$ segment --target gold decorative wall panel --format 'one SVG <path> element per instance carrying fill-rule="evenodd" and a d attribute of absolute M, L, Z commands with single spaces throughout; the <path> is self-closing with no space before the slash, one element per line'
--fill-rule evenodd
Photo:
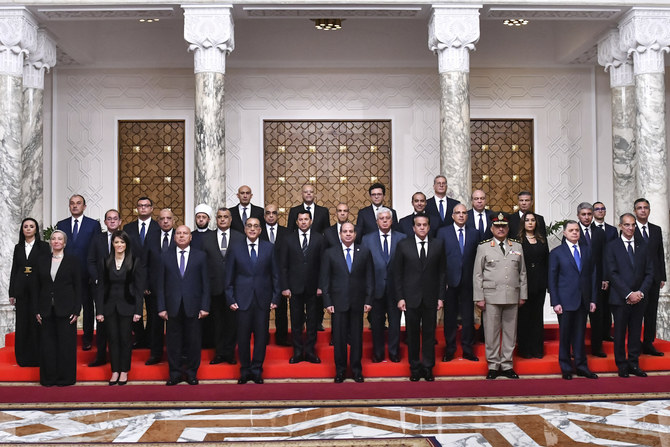
<path fill-rule="evenodd" d="M 521 191 L 529 191 L 534 194 L 533 125 L 533 120 L 471 120 L 471 156 L 472 184 L 473 190 L 482 189 L 487 195 L 487 205 L 490 210 L 510 212 L 517 209 L 517 194 Z"/>
<path fill-rule="evenodd" d="M 160 209 L 170 207 L 175 215 L 176 223 L 184 223 L 184 197 L 185 193 L 184 172 L 185 121 L 119 121 L 119 209 L 126 223 L 137 218 L 136 203 L 138 198 L 142 196 L 150 197 L 154 203 L 154 219 L 158 216 Z"/>
<path fill-rule="evenodd" d="M 328 208 L 331 213 L 331 222 L 335 221 L 335 207 L 341 201 L 349 205 L 353 220 L 360 208 L 369 205 L 368 187 L 373 183 L 380 182 L 387 186 L 386 204 L 391 204 L 391 121 L 264 121 L 265 203 L 276 203 L 280 209 L 280 224 L 285 225 L 290 208 L 302 202 L 301 188 L 304 183 L 313 183 L 316 188 L 316 203 Z"/>

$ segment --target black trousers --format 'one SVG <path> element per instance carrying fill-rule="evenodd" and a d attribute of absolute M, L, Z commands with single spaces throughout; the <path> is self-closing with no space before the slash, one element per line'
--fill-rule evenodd
<path fill-rule="evenodd" d="M 583 306 L 578 309 L 573 311 L 565 311 L 560 315 L 558 315 L 559 327 L 559 364 L 562 372 L 570 374 L 573 370 L 571 355 L 571 347 L 574 354 L 574 365 L 577 371 L 584 371 L 588 370 L 585 347 L 586 318 L 589 311 Z M 521 314 L 521 308 L 526 307 L 527 303 L 518 310 Z"/>
<path fill-rule="evenodd" d="M 362 375 L 362 367 L 361 363 L 362 353 L 363 308 L 351 306 L 348 311 L 340 312 L 337 311 L 331 315 L 333 335 L 334 358 L 336 369 L 336 375 L 345 375 L 347 368 L 347 344 L 350 343 L 349 361 L 353 375 Z"/>
<path fill-rule="evenodd" d="M 317 336 L 318 313 L 321 309 L 317 307 L 317 303 L 316 294 L 304 294 L 293 294 L 290 299 L 291 321 L 291 328 L 294 356 L 299 357 L 303 355 L 315 355 L 315 347 Z M 303 338 L 303 324 L 306 328 L 304 337 Z M 277 330 L 277 339 L 279 339 L 279 327 Z"/>
<path fill-rule="evenodd" d="M 388 352 L 389 356 L 399 356 L 399 350 L 400 328 L 401 312 L 397 307 L 395 300 L 390 298 L 389 294 L 385 294 L 381 297 L 378 297 L 373 300 L 372 309 L 370 312 L 370 319 L 372 332 L 373 346 L 373 355 L 379 359 L 384 359 L 385 355 L 385 331 L 384 327 L 388 315 Z"/>
<path fill-rule="evenodd" d="M 275 343 L 286 343 L 288 339 L 288 300 L 285 296 L 280 296 L 278 304 L 274 311 L 275 313 L 275 326 L 276 330 L 275 335 Z M 291 327 L 293 328 L 293 324 Z"/>
<path fill-rule="evenodd" d="M 167 339 L 167 353 L 170 379 L 178 379 L 185 375 L 188 378 L 196 378 L 201 359 L 201 322 L 197 317 L 187 317 L 184 312 L 183 303 L 177 316 L 168 316 L 166 337 Z"/>
<path fill-rule="evenodd" d="M 519 307 L 518 311 L 517 334 L 517 351 L 519 355 L 527 357 L 543 357 L 544 353 L 544 332 L 543 311 L 546 293 L 544 292 L 529 295 L 524 305 Z"/>
<path fill-rule="evenodd" d="M 621 305 L 611 306 L 614 318 L 614 352 L 616 364 L 619 370 L 627 371 L 631 368 L 637 368 L 642 345 L 641 340 L 641 328 L 646 305 L 646 300 L 644 299 L 637 304 L 631 305 L 625 304 Z M 628 344 L 626 353 L 626 332 Z"/>
<path fill-rule="evenodd" d="M 609 290 L 603 290 L 601 289 L 598 291 L 597 306 L 596 312 L 600 312 L 600 324 L 601 340 L 607 339 L 611 336 L 612 324 L 613 321 L 612 316 L 612 311 L 609 304 Z M 593 326 L 592 329 L 593 332 Z"/>
<path fill-rule="evenodd" d="M 81 286 L 81 300 L 83 312 L 82 317 L 83 334 L 82 339 L 82 344 L 92 344 L 94 331 L 95 309 L 93 295 L 90 290 L 87 278 L 89 277 L 85 273 L 86 280 L 83 280 Z"/>
<path fill-rule="evenodd" d="M 406 327 L 408 347 L 408 355 L 410 366 L 410 373 L 415 374 L 423 372 L 430 372 L 434 366 L 435 362 L 435 340 L 436 318 L 437 312 L 436 305 L 427 306 L 423 301 L 417 308 L 407 308 L 405 313 L 406 319 Z"/>
<path fill-rule="evenodd" d="M 214 326 L 214 339 L 215 355 L 222 356 L 227 359 L 235 359 L 235 349 L 237 342 L 237 318 L 236 313 L 230 309 L 226 302 L 225 295 L 221 294 L 211 296 L 211 315 L 207 318 L 211 318 Z"/>
<path fill-rule="evenodd" d="M 647 347 L 651 347 L 656 338 L 657 318 L 658 305 L 660 292 L 660 283 L 653 283 L 645 297 L 645 301 L 647 301 L 643 320 L 644 325 L 643 340 L 643 346 Z"/>
<path fill-rule="evenodd" d="M 103 324 L 107 333 L 108 338 L 111 367 L 111 372 L 128 372 L 131 367 L 132 341 L 132 316 L 124 316 L 115 311 L 105 316 L 105 320 Z M 100 327 L 100 322 L 97 326 Z"/>
<path fill-rule="evenodd" d="M 154 293 L 145 297 L 145 301 L 147 308 L 147 318 L 146 333 L 148 338 L 148 342 L 150 350 L 150 356 L 153 357 L 161 358 L 163 354 L 165 327 L 165 322 L 158 314 L 158 308 L 157 297 Z"/>
<path fill-rule="evenodd" d="M 55 317 L 53 311 L 51 316 L 43 317 L 42 321 L 41 336 L 40 379 L 40 383 L 45 386 L 51 386 L 56 385 L 60 386 L 73 385 L 76 381 L 77 324 L 70 324 L 70 317 Z"/>
<path fill-rule="evenodd" d="M 16 296 L 16 316 L 15 353 L 16 361 L 19 366 L 38 366 L 40 355 L 40 326 L 37 322 L 33 310 L 31 306 L 29 292 L 24 296 Z"/>
<path fill-rule="evenodd" d="M 269 318 L 270 308 L 263 309 L 254 301 L 247 310 L 237 310 L 237 332 L 238 352 L 240 363 L 240 377 L 261 376 L 263 370 L 262 366 L 265 358 L 269 323 Z M 253 355 L 251 352 L 251 341 L 252 333 L 254 338 Z"/>
<path fill-rule="evenodd" d="M 457 330 L 457 318 L 460 314 L 462 327 L 461 336 L 461 345 L 463 354 L 473 354 L 474 332 L 474 304 L 471 287 L 461 285 L 457 287 L 448 287 L 443 313 L 445 343 L 446 345 L 445 354 L 449 355 L 453 355 L 457 348 L 456 344 Z"/>

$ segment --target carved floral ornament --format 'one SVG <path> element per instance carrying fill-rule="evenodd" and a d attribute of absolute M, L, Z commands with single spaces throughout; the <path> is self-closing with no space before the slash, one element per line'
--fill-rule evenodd
<path fill-rule="evenodd" d="M 187 50 L 195 52 L 195 71 L 200 72 L 204 71 L 225 72 L 225 56 L 234 50 L 234 26 L 231 12 L 232 6 L 212 7 L 205 7 L 197 6 L 184 6 L 184 38 L 190 44 Z"/>
<path fill-rule="evenodd" d="M 16 76 L 21 76 L 24 58 L 34 50 L 37 43 L 37 24 L 35 20 L 25 8 L 0 8 L 0 73 L 10 74 Z"/>
<path fill-rule="evenodd" d="M 670 52 L 670 9 L 656 9 L 632 8 L 619 25 L 621 50 L 627 51 L 628 56 L 633 55 L 635 74 L 654 73 L 664 73 L 664 62 L 663 53 Z"/>
<path fill-rule="evenodd" d="M 429 49 L 438 55 L 440 66 L 440 72 L 453 70 L 458 71 L 469 71 L 469 51 L 473 51 L 480 37 L 479 22 L 479 12 L 477 7 L 434 7 L 429 24 L 429 38 L 428 43 Z"/>

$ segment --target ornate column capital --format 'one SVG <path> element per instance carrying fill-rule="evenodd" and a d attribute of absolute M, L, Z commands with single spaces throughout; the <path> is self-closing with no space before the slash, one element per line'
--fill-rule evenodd
<path fill-rule="evenodd" d="M 194 52 L 194 59 L 195 73 L 210 72 L 225 73 L 227 55 L 234 50 L 234 25 L 232 15 L 232 5 L 182 5 L 184 12 L 184 38 L 190 44 L 188 50 Z"/>
<path fill-rule="evenodd" d="M 474 50 L 480 36 L 479 21 L 479 9 L 481 5 L 469 5 L 465 6 L 453 5 L 446 6 L 440 5 L 434 5 L 430 19 L 428 45 L 430 50 L 438 55 L 438 67 L 439 73 L 452 72 L 469 72 L 469 51 Z"/>
<path fill-rule="evenodd" d="M 24 58 L 33 51 L 36 45 L 37 37 L 37 22 L 25 7 L 0 7 L 0 74 L 22 77 Z"/>
<path fill-rule="evenodd" d="M 619 30 L 614 29 L 607 32 L 607 34 L 600 39 L 598 43 L 598 63 L 604 67 L 605 71 L 610 73 L 610 87 L 616 87 L 630 86 L 634 85 L 634 81 L 632 61 L 628 57 L 627 52 L 621 49 Z"/>
<path fill-rule="evenodd" d="M 23 87 L 40 89 L 44 89 L 44 73 L 49 70 L 55 65 L 57 60 L 56 45 L 55 41 L 51 35 L 44 29 L 39 29 L 37 33 L 37 40 L 36 49 L 28 57 L 23 70 Z"/>
<path fill-rule="evenodd" d="M 621 45 L 621 50 L 633 55 L 635 75 L 655 73 L 664 73 L 664 53 L 670 51 L 670 8 L 649 8 L 633 7 L 624 17 L 619 25 Z"/>

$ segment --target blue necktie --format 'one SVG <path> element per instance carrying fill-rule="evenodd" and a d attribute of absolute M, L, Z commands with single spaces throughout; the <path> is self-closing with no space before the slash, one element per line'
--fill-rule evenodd
<path fill-rule="evenodd" d="M 351 272 L 352 264 L 352 260 L 350 252 L 352 250 L 349 248 L 346 249 L 347 252 L 346 257 L 346 261 L 349 273 Z"/>
<path fill-rule="evenodd" d="M 573 253 L 576 264 L 579 271 L 581 272 L 581 258 L 576 244 L 574 245 L 573 246 Z"/>
<path fill-rule="evenodd" d="M 383 248 L 384 255 L 386 263 L 388 264 L 390 257 L 388 241 L 388 234 L 384 234 L 383 237 L 384 237 Z"/>
<path fill-rule="evenodd" d="M 251 262 L 255 265 L 257 261 L 257 253 L 254 247 L 255 247 L 255 244 L 253 243 L 249 245 L 251 246 L 250 256 Z"/>
<path fill-rule="evenodd" d="M 181 254 L 180 258 L 180 262 L 179 266 L 181 277 L 183 278 L 185 271 L 185 250 L 181 250 L 180 252 Z"/>
<path fill-rule="evenodd" d="M 242 219 L 243 225 L 245 225 L 248 217 L 246 211 L 246 207 L 243 207 Z"/>
<path fill-rule="evenodd" d="M 481 212 L 479 215 L 479 226 L 478 230 L 481 238 L 483 239 L 484 231 L 483 215 Z"/>
<path fill-rule="evenodd" d="M 167 250 L 169 246 L 168 235 L 168 233 L 166 232 L 164 232 L 164 237 L 162 243 L 162 248 L 161 246 L 162 252 L 168 251 Z"/>
<path fill-rule="evenodd" d="M 463 230 L 461 227 L 459 230 L 459 243 L 461 255 L 464 253 L 464 239 Z"/>
<path fill-rule="evenodd" d="M 307 234 L 305 233 L 303 233 L 303 237 L 302 248 L 303 254 L 306 253 L 308 247 Z"/>
<path fill-rule="evenodd" d="M 444 215 L 444 209 L 443 200 L 440 200 L 439 207 L 439 212 L 441 220 L 443 221 L 445 216 Z"/>
<path fill-rule="evenodd" d="M 79 230 L 79 224 L 78 219 L 75 219 L 74 224 L 72 235 L 72 236 L 73 241 L 75 241 L 77 238 Z"/>
<path fill-rule="evenodd" d="M 146 223 L 142 222 L 141 227 L 142 227 L 140 233 L 141 244 L 143 245 L 145 240 L 146 232 Z"/>
<path fill-rule="evenodd" d="M 642 234 L 644 239 L 648 242 L 649 237 L 646 229 L 646 225 L 642 227 Z"/>
<path fill-rule="evenodd" d="M 634 253 L 632 245 L 632 241 L 626 241 L 628 244 L 627 252 L 630 259 L 631 264 L 634 266 Z"/>
<path fill-rule="evenodd" d="M 585 233 L 584 231 L 586 241 L 588 245 L 591 245 L 591 238 L 589 233 L 589 229 L 587 228 L 585 228 Z"/>

